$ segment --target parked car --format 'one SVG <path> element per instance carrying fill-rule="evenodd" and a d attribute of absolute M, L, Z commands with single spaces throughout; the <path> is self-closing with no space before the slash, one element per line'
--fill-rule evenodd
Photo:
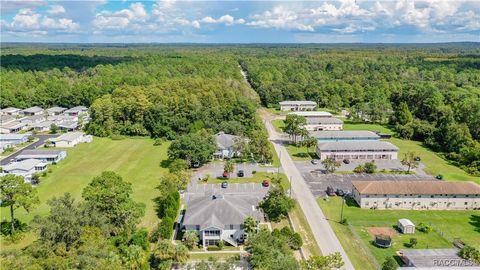
<path fill-rule="evenodd" d="M 222 175 L 224 179 L 225 178 L 229 178 L 229 172 L 225 171 L 224 171 Z"/>
<path fill-rule="evenodd" d="M 337 189 L 336 191 L 336 195 L 343 197 L 345 194 L 345 192 L 341 189 Z"/>
<path fill-rule="evenodd" d="M 317 164 L 320 162 L 316 159 L 312 159 L 311 162 L 313 164 Z"/>
<path fill-rule="evenodd" d="M 191 167 L 194 168 L 199 168 L 200 166 L 200 162 L 196 161 L 195 161 L 191 163 Z"/>
<path fill-rule="evenodd" d="M 269 187 L 269 181 L 267 180 L 263 180 L 262 185 L 264 187 Z"/>
<path fill-rule="evenodd" d="M 345 159 L 344 158 L 343 163 L 348 164 L 351 162 L 347 159 Z"/>
<path fill-rule="evenodd" d="M 435 177 L 435 178 L 439 180 L 443 180 L 443 175 L 440 174 Z"/>
<path fill-rule="evenodd" d="M 240 177 L 244 177 L 244 171 L 243 170 L 239 170 L 237 174 L 239 178 Z"/>
<path fill-rule="evenodd" d="M 223 188 L 227 188 L 228 186 L 228 182 L 224 181 L 223 183 L 222 181 L 221 187 Z"/>
<path fill-rule="evenodd" d="M 335 196 L 335 194 L 336 196 L 335 191 L 332 187 L 328 186 L 326 191 L 327 195 L 331 196 Z"/>
<path fill-rule="evenodd" d="M 417 156 L 413 159 L 416 161 L 421 161 L 421 158 L 418 156 Z"/>

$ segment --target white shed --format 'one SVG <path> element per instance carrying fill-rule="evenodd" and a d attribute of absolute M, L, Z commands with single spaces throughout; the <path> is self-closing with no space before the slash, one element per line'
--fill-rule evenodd
<path fill-rule="evenodd" d="M 408 219 L 399 219 L 397 225 L 401 233 L 406 234 L 414 234 L 415 232 L 415 226 L 413 222 Z"/>

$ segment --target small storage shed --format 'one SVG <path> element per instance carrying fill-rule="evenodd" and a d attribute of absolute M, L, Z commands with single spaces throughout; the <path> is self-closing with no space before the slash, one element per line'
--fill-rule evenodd
<path fill-rule="evenodd" d="M 414 234 L 415 232 L 415 226 L 412 221 L 411 221 L 408 219 L 399 219 L 397 225 L 399 229 L 400 232 L 404 234 Z"/>

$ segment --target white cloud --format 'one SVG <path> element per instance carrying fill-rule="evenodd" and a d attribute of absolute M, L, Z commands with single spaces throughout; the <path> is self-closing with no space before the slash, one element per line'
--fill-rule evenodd
<path fill-rule="evenodd" d="M 52 5 L 54 6 L 49 7 L 51 8 L 46 12 L 51 15 L 55 15 L 64 14 L 65 12 L 65 10 L 63 6 L 59 5 Z"/>
<path fill-rule="evenodd" d="M 208 24 L 214 24 L 218 23 L 220 24 L 224 24 L 228 26 L 235 24 L 244 24 L 245 22 L 245 20 L 241 18 L 234 20 L 236 19 L 232 16 L 228 14 L 222 16 L 217 19 L 212 18 L 211 16 L 207 16 L 201 19 L 200 22 Z"/>
<path fill-rule="evenodd" d="M 56 19 L 40 14 L 33 10 L 28 8 L 24 8 L 19 10 L 17 14 L 13 18 L 11 22 L 2 21 L 2 27 L 8 32 L 19 32 L 24 33 L 29 32 L 37 34 L 48 34 L 49 31 L 72 32 L 79 28 L 79 24 L 67 18 L 60 18 Z"/>

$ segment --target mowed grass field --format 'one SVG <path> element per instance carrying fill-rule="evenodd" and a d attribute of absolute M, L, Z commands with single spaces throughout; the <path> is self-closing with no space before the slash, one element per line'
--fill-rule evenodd
<path fill-rule="evenodd" d="M 73 148 L 67 150 L 67 158 L 56 165 L 51 165 L 52 171 L 46 177 L 42 177 L 40 185 L 36 188 L 41 204 L 28 214 L 20 208 L 16 212 L 16 217 L 23 222 L 29 222 L 36 215 L 46 215 L 49 211 L 48 200 L 55 196 L 58 197 L 69 191 L 78 203 L 81 199 L 81 194 L 83 189 L 95 176 L 100 175 L 102 171 L 113 171 L 121 175 L 125 181 L 132 183 L 133 199 L 146 205 L 146 210 L 140 226 L 145 227 L 150 230 L 154 228 L 159 220 L 155 212 L 155 206 L 153 200 L 159 193 L 155 188 L 158 184 L 160 176 L 166 169 L 160 167 L 161 161 L 167 159 L 167 149 L 170 142 L 166 142 L 160 146 L 153 146 L 153 140 L 148 138 L 128 138 L 121 140 L 112 140 L 108 138 L 101 138 L 95 137 L 92 143 L 80 144 Z M 9 219 L 9 209 L 1 208 L 1 219 Z"/>
<path fill-rule="evenodd" d="M 448 248 L 453 246 L 450 241 L 455 238 L 459 238 L 467 244 L 480 248 L 480 212 L 475 210 L 467 211 L 428 211 L 406 210 L 380 210 L 362 209 L 354 205 L 345 204 L 344 209 L 344 215 L 351 227 L 339 224 L 342 201 L 341 198 L 335 197 L 327 200 L 319 197 L 318 202 L 340 240 L 357 269 L 375 269 L 371 267 L 374 263 L 366 254 L 371 253 L 381 265 L 387 256 L 394 256 L 397 250 L 408 248 L 409 238 L 417 238 L 418 244 L 413 248 Z M 396 233 L 393 237 L 393 246 L 385 249 L 376 247 L 372 243 L 373 237 L 367 230 L 372 227 L 381 227 L 393 229 L 399 218 L 407 218 L 417 225 L 421 222 L 432 225 L 435 230 L 427 234 L 417 231 L 412 235 L 404 235 Z M 354 229 L 353 233 L 350 228 Z"/>

